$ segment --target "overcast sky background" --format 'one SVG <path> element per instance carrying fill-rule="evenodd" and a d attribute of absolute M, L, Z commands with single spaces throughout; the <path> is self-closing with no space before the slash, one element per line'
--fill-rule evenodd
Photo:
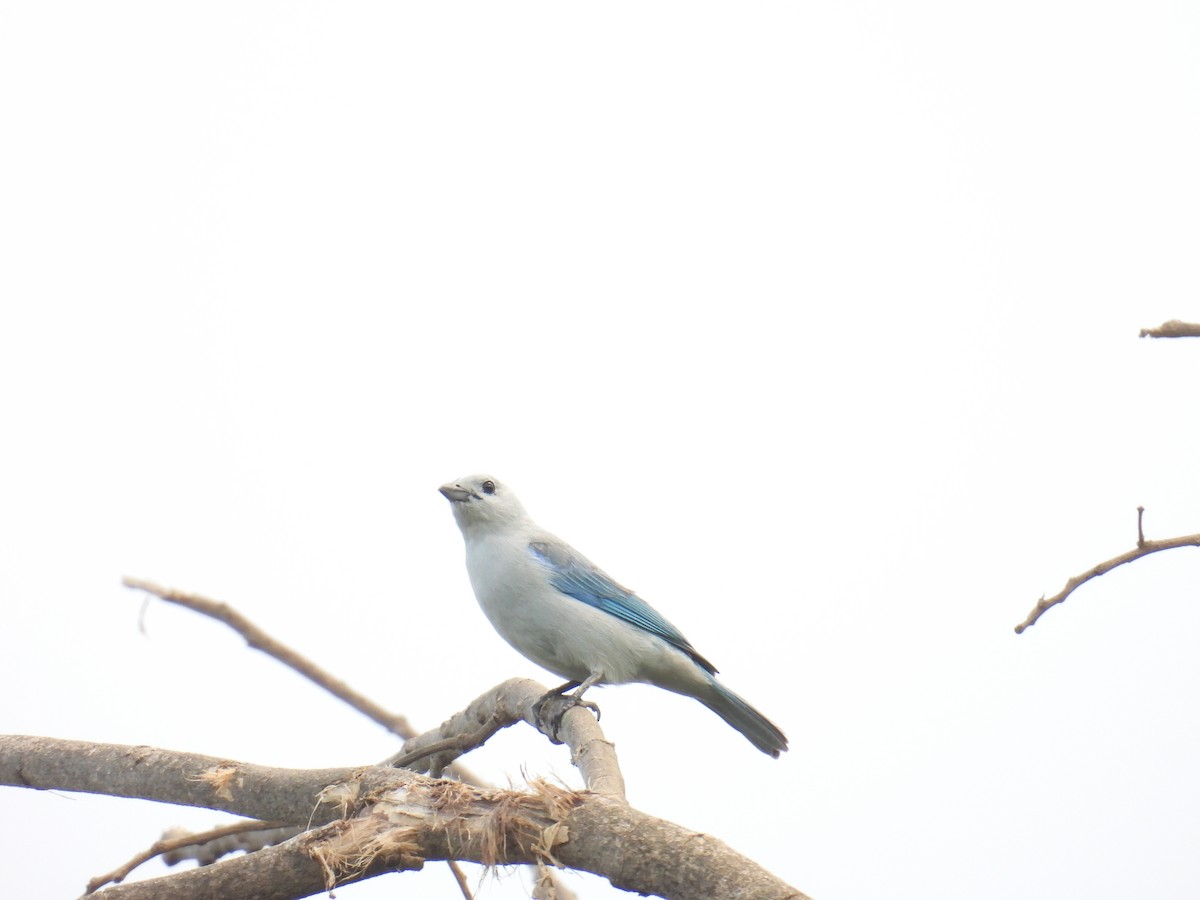
<path fill-rule="evenodd" d="M 154 602 L 138 627 L 142 597 L 118 585 L 134 574 L 223 600 L 379 702 L 428 728 L 511 675 L 553 680 L 494 635 L 469 591 L 459 534 L 437 485 L 482 470 L 511 483 L 533 515 L 658 608 L 792 739 L 792 752 L 773 762 L 695 702 L 636 685 L 597 692 L 636 807 L 724 840 L 816 898 L 1194 898 L 1200 879 L 1197 555 L 1163 553 L 1091 583 L 1020 638 L 1011 631 L 1044 592 L 1134 544 L 1139 503 L 1152 538 L 1200 531 L 1196 391 L 1200 342 L 1138 340 L 1138 328 L 1196 316 L 1200 293 L 1200 8 L 1194 2 L 583 4 L 9 3 L 0 8 L 0 298 L 0 475 L 1 731 L 183 749 L 279 766 L 345 766 L 381 760 L 398 742 L 210 621 Z M 69 897 L 176 825 L 209 828 L 221 815 L 115 799 L 0 790 L 0 853 L 6 896 Z M 565 750 L 513 728 L 467 762 L 497 783 L 544 775 L 579 784 Z M 456 896 L 445 865 L 338 890 L 340 898 Z M 525 897 L 520 875 L 484 880 L 480 898 Z M 597 878 L 566 876 L 585 899 L 615 895 Z"/>

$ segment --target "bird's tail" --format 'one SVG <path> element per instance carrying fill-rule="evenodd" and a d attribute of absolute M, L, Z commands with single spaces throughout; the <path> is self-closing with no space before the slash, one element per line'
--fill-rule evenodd
<path fill-rule="evenodd" d="M 787 738 L 782 731 L 739 696 L 714 679 L 710 679 L 711 690 L 703 694 L 697 694 L 696 698 L 749 740 L 758 749 L 775 758 L 788 748 Z"/>

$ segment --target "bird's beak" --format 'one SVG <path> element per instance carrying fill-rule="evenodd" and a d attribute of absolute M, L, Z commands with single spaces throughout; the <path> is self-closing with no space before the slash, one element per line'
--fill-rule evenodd
<path fill-rule="evenodd" d="M 463 502 L 467 500 L 472 496 L 472 492 L 454 483 L 448 483 L 439 487 L 439 492 L 451 502 Z"/>

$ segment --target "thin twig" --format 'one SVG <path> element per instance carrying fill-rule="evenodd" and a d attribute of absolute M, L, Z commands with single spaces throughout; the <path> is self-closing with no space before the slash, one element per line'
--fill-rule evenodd
<path fill-rule="evenodd" d="M 1050 598 L 1042 597 L 1027 617 L 1025 621 L 1015 626 L 1015 633 L 1020 634 L 1035 623 L 1046 610 L 1066 600 L 1069 595 L 1086 582 L 1102 575 L 1122 565 L 1160 551 L 1190 546 L 1200 547 L 1200 534 L 1193 534 L 1165 540 L 1145 540 L 1142 524 L 1144 508 L 1138 506 L 1138 543 L 1135 549 L 1098 564 L 1086 572 L 1069 579 L 1061 591 Z"/>
<path fill-rule="evenodd" d="M 393 733 L 406 740 L 417 733 L 404 716 L 392 714 L 309 660 L 301 654 L 272 637 L 230 606 L 199 595 L 167 588 L 141 579 L 126 577 L 123 581 L 124 586 L 152 594 L 165 601 L 179 605 L 222 622 L 242 636 L 251 648 L 261 651 L 283 663 Z"/>
<path fill-rule="evenodd" d="M 473 900 L 473 899 L 466 876 L 457 861 L 448 859 L 447 863 L 454 877 L 465 900 Z"/>
<path fill-rule="evenodd" d="M 273 828 L 263 828 L 208 841 L 202 844 L 184 847 L 164 853 L 161 858 L 165 865 L 172 866 L 188 861 L 194 861 L 200 866 L 212 865 L 226 856 L 239 851 L 250 854 L 286 841 L 309 828 L 292 824 Z M 180 836 L 186 835 L 186 830 L 176 828 L 164 833 L 164 838 L 169 837 L 174 833 Z"/>
<path fill-rule="evenodd" d="M 197 845 L 232 835 L 253 831 L 282 827 L 286 823 L 278 822 L 266 822 L 259 820 L 243 820 L 203 832 L 171 838 L 161 839 L 120 867 L 111 872 L 91 879 L 84 893 L 89 894 L 110 883 L 116 884 L 124 880 L 134 869 L 157 856 L 185 847 Z"/>
<path fill-rule="evenodd" d="M 1188 323 L 1177 320 L 1169 320 L 1156 328 L 1140 329 L 1139 337 L 1167 338 L 1190 337 L 1200 337 L 1200 324 Z"/>

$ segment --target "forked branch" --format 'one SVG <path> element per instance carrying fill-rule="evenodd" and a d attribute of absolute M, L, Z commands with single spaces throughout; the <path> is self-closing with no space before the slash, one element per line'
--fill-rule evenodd
<path fill-rule="evenodd" d="M 612 797 L 536 783 L 527 791 L 484 789 L 388 767 L 329 770 L 280 770 L 219 758 L 147 748 L 19 736 L 0 736 L 0 785 L 87 792 L 183 804 L 316 827 L 282 844 L 206 867 L 109 888 L 102 895 L 113 900 L 139 900 L 167 896 L 177 900 L 215 896 L 302 897 L 389 871 L 418 869 L 430 859 L 463 859 L 487 865 L 528 864 L 563 866 L 604 876 L 619 888 L 636 893 L 688 900 L 712 897 L 715 885 L 726 900 L 806 900 L 805 896 L 714 838 L 649 816 Z"/>
<path fill-rule="evenodd" d="M 1020 634 L 1035 623 L 1047 609 L 1063 602 L 1078 588 L 1087 582 L 1105 574 L 1122 565 L 1161 551 L 1190 546 L 1200 547 L 1200 533 L 1162 540 L 1145 540 L 1143 528 L 1144 507 L 1138 507 L 1138 537 L 1137 546 L 1133 549 L 1096 565 L 1087 571 L 1069 579 L 1063 589 L 1051 597 L 1042 597 L 1023 622 L 1015 626 L 1015 633 Z"/>

